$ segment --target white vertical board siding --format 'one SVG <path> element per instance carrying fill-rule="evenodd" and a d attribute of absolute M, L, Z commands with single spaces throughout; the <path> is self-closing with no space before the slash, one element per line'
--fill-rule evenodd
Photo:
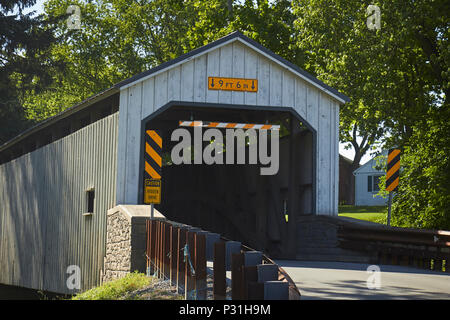
<path fill-rule="evenodd" d="M 273 63 L 271 63 L 270 66 L 270 78 L 269 101 L 269 105 L 272 106 L 277 106 L 281 107 L 282 97 L 283 84 L 282 79 L 282 69 Z"/>
<path fill-rule="evenodd" d="M 72 134 L 0 166 L 0 245 L 0 283 L 62 293 L 74 293 L 66 287 L 67 274 L 66 270 L 69 265 L 79 265 L 82 274 L 81 283 L 83 289 L 98 285 L 106 247 L 106 211 L 115 205 L 116 183 L 118 116 L 116 113 L 81 129 Z M 94 214 L 89 217 L 82 216 L 86 209 L 86 188 L 95 187 Z"/>
<path fill-rule="evenodd" d="M 258 62 L 257 66 L 258 72 L 258 90 L 256 94 L 256 101 L 257 105 L 270 106 L 270 86 L 271 78 L 270 69 L 271 61 L 262 56 L 258 56 Z"/>
<path fill-rule="evenodd" d="M 194 75 L 194 60 L 191 60 L 186 62 L 181 65 L 181 84 L 180 82 L 181 90 L 181 100 L 190 102 L 194 101 L 194 81 L 193 83 Z M 163 105 L 155 105 L 155 108 L 159 108 Z"/>
<path fill-rule="evenodd" d="M 207 55 L 207 77 L 219 77 L 220 75 L 220 50 L 214 50 Z M 214 103 L 218 103 L 218 99 L 219 93 L 217 90 L 206 90 L 206 102 Z"/>
<path fill-rule="evenodd" d="M 336 100 L 308 83 L 299 76 L 240 41 L 233 41 L 201 55 L 189 58 L 180 64 L 159 71 L 142 81 L 142 101 L 140 110 L 138 101 L 131 100 L 127 92 L 140 83 L 121 91 L 119 124 L 119 150 L 126 150 L 121 144 L 129 145 L 136 142 L 136 135 L 141 128 L 141 120 L 171 101 L 203 102 L 271 107 L 291 107 L 316 131 L 316 214 L 337 215 L 338 169 L 338 138 L 339 106 Z M 137 193 L 140 160 L 137 152 L 124 156 L 119 154 L 117 180 L 124 182 L 123 187 L 118 185 L 117 204 L 126 203 L 138 203 Z M 208 90 L 208 76 L 258 79 L 258 93 Z"/>
<path fill-rule="evenodd" d="M 219 64 L 220 68 L 220 77 L 233 77 L 233 46 L 234 45 L 230 44 L 220 48 L 220 62 Z M 230 104 L 232 103 L 232 91 L 218 91 L 219 97 L 219 103 Z"/>
<path fill-rule="evenodd" d="M 296 86 L 294 75 L 290 72 L 285 70 L 282 74 L 282 85 L 281 104 L 282 106 L 286 106 L 291 107 L 295 110 L 295 105 L 296 105 L 295 101 L 296 97 L 295 90 L 295 84 Z"/>
<path fill-rule="evenodd" d="M 142 82 L 132 86 L 128 90 L 127 126 L 128 134 L 126 153 L 126 159 L 128 166 L 125 183 L 128 187 L 125 191 L 125 203 L 129 203 L 132 204 L 137 202 L 138 198 L 138 185 L 133 183 L 139 179 L 139 162 L 136 163 L 135 159 L 139 159 L 140 151 L 140 144 L 141 132 L 140 128 L 142 104 Z M 164 98 L 167 98 L 167 85 L 163 88 L 165 93 Z M 163 74 L 167 76 L 167 72 Z"/>
<path fill-rule="evenodd" d="M 252 79 L 257 79 L 258 77 L 258 58 L 259 58 L 258 54 L 254 51 L 248 48 L 245 48 L 245 78 Z M 255 93 L 249 92 L 245 92 L 244 95 L 244 104 L 252 105 L 256 105 L 257 103 L 257 94 Z"/>
<path fill-rule="evenodd" d="M 232 63 L 233 77 L 238 78 L 245 78 L 245 48 L 240 42 L 235 42 L 232 44 L 233 48 L 233 52 Z M 236 91 L 232 91 L 232 99 L 231 103 L 236 104 L 244 104 L 244 92 Z"/>
<path fill-rule="evenodd" d="M 296 78 L 295 79 L 295 105 L 294 107 L 297 113 L 305 120 L 307 119 L 307 87 L 304 81 L 300 79 Z"/>
<path fill-rule="evenodd" d="M 334 191 L 334 205 L 333 214 L 338 214 L 339 194 L 339 126 L 340 122 L 339 113 L 339 104 L 333 101 L 334 110 L 334 137 L 335 141 L 334 146 L 334 158 L 332 159 L 334 163 L 334 172 L 335 176 Z"/>
<path fill-rule="evenodd" d="M 144 118 L 152 113 L 153 113 L 154 109 L 155 99 L 155 78 L 151 78 L 146 81 L 143 82 L 143 86 L 142 91 L 143 89 L 142 97 L 143 101 L 142 102 L 142 117 L 145 117 Z M 171 89 L 171 94 L 175 95 L 175 87 L 173 87 L 172 91 Z M 173 78 L 176 75 L 172 75 Z"/>
<path fill-rule="evenodd" d="M 202 55 L 194 60 L 194 76 L 193 80 L 194 92 L 194 101 L 199 102 L 206 102 L 207 80 L 206 72 L 207 68 L 207 62 L 206 55 Z M 166 101 L 171 101 L 170 99 Z"/>
<path fill-rule="evenodd" d="M 175 101 L 180 100 L 181 88 L 181 83 L 180 79 L 181 75 L 181 70 L 179 66 L 175 68 L 168 71 L 168 100 L 171 101 Z"/>
<path fill-rule="evenodd" d="M 117 158 L 117 173 L 116 177 L 117 183 L 116 194 L 116 198 L 120 203 L 125 204 L 125 195 L 126 185 L 125 181 L 126 177 L 127 157 L 127 151 L 126 153 L 128 134 L 128 93 L 128 89 L 120 91 L 120 95 L 119 102 L 120 107 L 119 112 L 119 125 L 118 129 L 119 133 L 127 133 L 118 135 Z M 149 108 L 153 113 L 153 108 Z M 144 85 L 144 88 L 148 88 L 148 87 Z M 149 94 L 147 91 L 145 95 Z"/>
<path fill-rule="evenodd" d="M 334 198 L 334 191 L 332 191 L 332 186 L 334 175 L 334 167 L 331 166 L 331 158 L 334 153 L 334 147 L 330 140 L 331 134 L 335 135 L 331 128 L 331 120 L 332 110 L 330 107 L 330 100 L 324 95 L 320 94 L 318 95 L 319 101 L 318 119 L 319 127 L 317 141 L 318 156 L 317 161 L 318 164 L 317 169 L 317 187 L 318 195 L 317 212 L 321 214 L 330 214 L 332 211 L 331 207 L 332 195 Z"/>

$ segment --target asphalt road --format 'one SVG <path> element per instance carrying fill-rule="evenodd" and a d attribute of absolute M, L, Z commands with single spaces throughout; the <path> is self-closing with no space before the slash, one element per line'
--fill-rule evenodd
<path fill-rule="evenodd" d="M 367 272 L 368 264 L 329 262 L 295 261 L 276 260 L 278 264 L 285 269 L 300 290 L 303 300 L 322 299 L 380 299 L 384 300 L 397 299 L 450 299 L 450 273 L 438 272 L 398 266 L 380 265 L 372 268 L 375 272 Z"/>

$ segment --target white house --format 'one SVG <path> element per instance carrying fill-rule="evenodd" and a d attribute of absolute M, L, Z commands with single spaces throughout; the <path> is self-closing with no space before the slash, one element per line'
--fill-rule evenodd
<path fill-rule="evenodd" d="M 380 177 L 385 175 L 386 173 L 384 169 L 377 169 L 386 167 L 383 164 L 377 163 L 378 156 L 376 156 L 354 171 L 353 174 L 355 177 L 355 206 L 379 206 L 386 205 L 388 199 L 378 195 L 377 194 L 379 190 L 379 186 L 378 186 Z M 383 152 L 383 156 L 385 153 L 387 157 L 387 152 Z"/>

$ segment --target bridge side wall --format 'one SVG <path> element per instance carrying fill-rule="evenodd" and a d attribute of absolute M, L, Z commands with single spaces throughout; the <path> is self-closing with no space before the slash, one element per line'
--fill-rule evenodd
<path fill-rule="evenodd" d="M 91 124 L 65 137 L 0 166 L 0 283 L 61 293 L 75 293 L 65 285 L 70 274 L 66 273 L 68 265 L 79 265 L 81 288 L 87 288 L 100 283 L 100 275 L 106 248 L 106 212 L 115 205 L 118 120 L 118 112 Z M 87 190 L 94 188 L 95 197 L 92 215 L 84 215 L 87 210 Z"/>

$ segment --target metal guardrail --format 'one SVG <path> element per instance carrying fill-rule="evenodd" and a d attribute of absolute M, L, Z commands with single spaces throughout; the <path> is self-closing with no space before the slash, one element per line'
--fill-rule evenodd
<path fill-rule="evenodd" d="M 340 248 L 363 252 L 370 255 L 372 263 L 394 264 L 414 267 L 438 271 L 450 272 L 450 231 L 436 230 L 426 230 L 381 226 L 365 226 L 346 223 L 341 223 L 338 229 L 338 239 Z"/>

